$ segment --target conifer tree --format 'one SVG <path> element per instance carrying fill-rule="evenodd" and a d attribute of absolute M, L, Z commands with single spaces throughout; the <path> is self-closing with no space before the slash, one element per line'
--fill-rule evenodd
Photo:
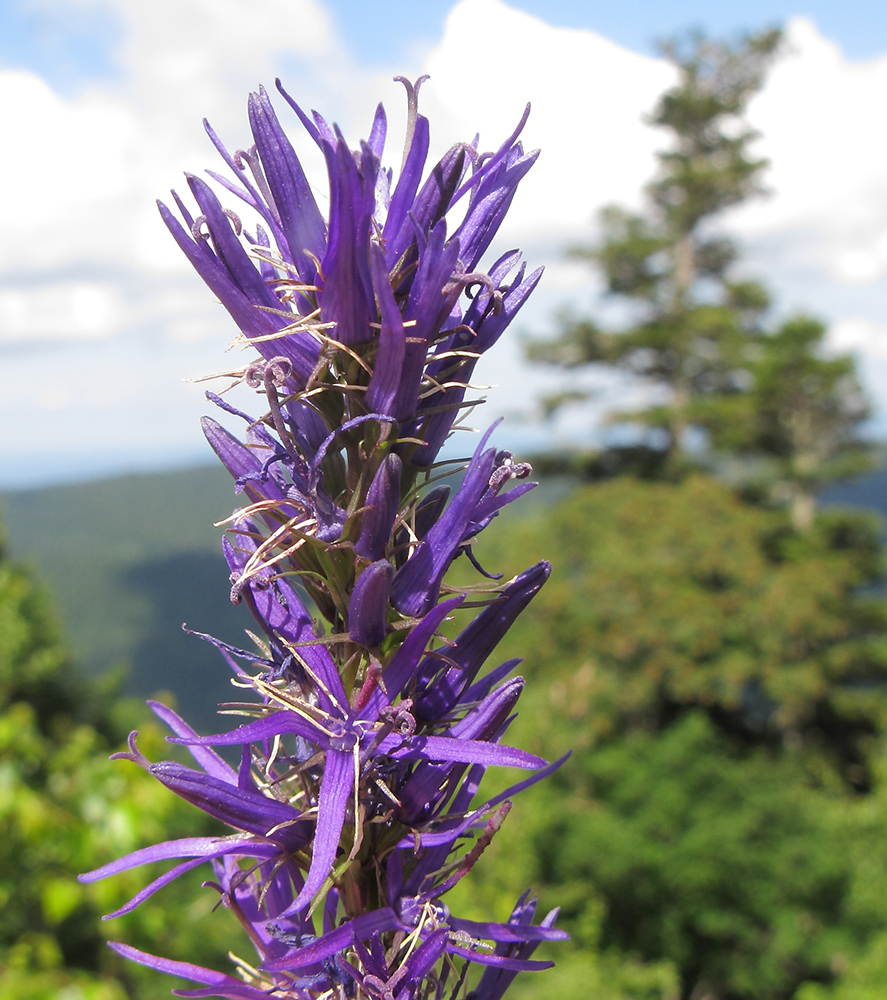
<path fill-rule="evenodd" d="M 855 364 L 851 356 L 824 356 L 825 326 L 815 318 L 799 315 L 789 319 L 759 342 L 756 356 L 749 366 L 750 383 L 748 391 L 736 397 L 732 406 L 714 408 L 704 421 L 715 446 L 727 451 L 770 459 L 776 476 L 769 492 L 789 505 L 793 526 L 801 532 L 813 527 L 816 491 L 828 482 L 851 476 L 870 466 L 869 450 L 857 434 L 860 423 L 869 415 L 869 407 L 855 374 Z"/>
<path fill-rule="evenodd" d="M 659 156 L 659 174 L 647 188 L 648 206 L 641 215 L 612 205 L 601 212 L 603 237 L 599 245 L 574 249 L 571 254 L 602 269 L 608 292 L 629 300 L 634 321 L 620 331 L 602 330 L 592 319 L 568 319 L 557 339 L 530 345 L 532 358 L 568 367 L 603 361 L 648 379 L 667 390 L 668 401 L 625 416 L 659 432 L 666 456 L 680 455 L 688 427 L 698 422 L 698 402 L 727 396 L 741 389 L 748 342 L 760 336 L 760 320 L 770 301 L 761 284 L 736 277 L 737 247 L 732 240 L 712 233 L 710 222 L 725 210 L 761 192 L 761 174 L 768 161 L 753 157 L 749 148 L 756 135 L 743 119 L 749 101 L 760 88 L 766 69 L 780 42 L 779 30 L 747 36 L 735 47 L 696 35 L 662 47 L 679 72 L 678 84 L 663 95 L 649 122 L 668 130 L 672 142 Z"/>

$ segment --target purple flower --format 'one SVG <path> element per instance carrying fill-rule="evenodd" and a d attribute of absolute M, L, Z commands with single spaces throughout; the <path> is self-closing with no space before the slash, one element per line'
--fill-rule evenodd
<path fill-rule="evenodd" d="M 552 926 L 555 912 L 533 925 L 535 901 L 523 896 L 507 922 L 465 920 L 452 914 L 440 898 L 471 871 L 510 811 L 512 797 L 559 767 L 504 741 L 524 684 L 513 659 L 482 673 L 495 647 L 549 576 L 544 562 L 507 582 L 480 569 L 471 545 L 504 507 L 531 490 L 530 468 L 488 444 L 496 425 L 483 435 L 456 489 L 435 482 L 437 454 L 462 409 L 476 360 L 497 341 L 542 274 L 527 274 L 514 250 L 483 271 L 481 262 L 535 154 L 525 155 L 518 139 L 527 117 L 496 151 L 480 154 L 476 143 L 455 145 L 425 174 L 430 128 L 417 109 L 418 87 L 405 82 L 409 108 L 406 146 L 398 179 L 382 163 L 388 122 L 380 105 L 367 140 L 352 150 L 338 129 L 315 113 L 309 116 L 277 87 L 325 159 L 330 213 L 321 214 L 304 170 L 264 90 L 249 97 L 253 147 L 230 154 L 209 126 L 207 131 L 235 179 L 209 175 L 261 220 L 250 233 L 203 179 L 188 177 L 195 214 L 174 194 L 181 221 L 163 204 L 160 214 L 192 264 L 260 355 L 237 375 L 260 399 L 257 420 L 216 394 L 209 399 L 246 424 L 243 440 L 207 417 L 203 430 L 246 504 L 232 515 L 223 548 L 231 575 L 232 601 L 245 603 L 258 625 L 257 650 L 240 649 L 205 635 L 225 657 L 240 688 L 253 688 L 255 702 L 237 705 L 247 719 L 227 732 L 201 737 L 171 709 L 151 704 L 197 766 L 145 759 L 133 733 L 125 757 L 231 830 L 227 837 L 176 839 L 144 848 L 81 877 L 91 881 L 157 860 L 175 863 L 111 916 L 128 912 L 185 871 L 209 863 L 215 877 L 207 884 L 246 929 L 260 960 L 241 979 L 115 944 L 130 959 L 200 984 L 183 996 L 314 998 L 332 992 L 384 1000 L 413 1000 L 455 958 L 485 966 L 477 1000 L 497 1000 L 516 973 L 549 966 L 530 957 L 538 942 L 566 936 Z M 466 614 L 465 595 L 447 589 L 445 574 L 461 554 L 483 574 L 469 607 L 481 607 L 452 641 L 443 636 L 448 619 Z M 522 768 L 524 778 L 487 802 L 478 793 L 487 768 Z M 241 747 L 240 767 L 234 769 L 213 748 Z"/>

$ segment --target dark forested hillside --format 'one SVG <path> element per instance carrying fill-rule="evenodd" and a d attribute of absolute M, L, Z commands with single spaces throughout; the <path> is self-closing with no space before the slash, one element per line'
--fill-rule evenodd
<path fill-rule="evenodd" d="M 221 530 L 212 526 L 236 506 L 232 480 L 222 468 L 206 467 L 162 474 L 125 476 L 113 479 L 5 494 L 0 500 L 12 555 L 31 564 L 49 587 L 59 609 L 74 656 L 89 673 L 96 674 L 113 667 L 127 670 L 126 690 L 141 697 L 164 691 L 173 692 L 180 704 L 188 704 L 190 717 L 204 725 L 214 716 L 216 703 L 229 697 L 228 670 L 212 646 L 183 632 L 182 625 L 242 644 L 247 617 L 229 602 L 228 572 L 220 551 Z"/>
<path fill-rule="evenodd" d="M 86 670 L 95 674 L 117 665 L 128 669 L 127 691 L 144 697 L 166 689 L 191 707 L 191 717 L 207 723 L 229 691 L 226 668 L 212 647 L 182 632 L 181 624 L 240 644 L 249 617 L 229 604 L 227 570 L 220 553 L 221 529 L 213 527 L 237 505 L 230 476 L 223 470 L 211 466 L 182 471 L 141 475 L 2 494 L 0 499 L 11 555 L 32 564 L 52 593 L 61 614 L 74 655 Z M 823 496 L 824 502 L 875 508 L 887 517 L 887 465 L 854 481 L 831 487 Z M 569 490 L 569 480 L 547 481 L 528 499 L 525 510 L 549 503 Z"/>

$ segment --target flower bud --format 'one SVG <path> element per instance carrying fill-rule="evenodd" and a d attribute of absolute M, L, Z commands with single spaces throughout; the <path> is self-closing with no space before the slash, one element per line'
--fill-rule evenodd
<path fill-rule="evenodd" d="M 375 647 L 381 643 L 388 631 L 387 613 L 389 596 L 394 569 L 387 560 L 381 559 L 368 566 L 360 575 L 353 590 L 349 607 L 349 632 L 354 641 L 368 647 Z"/>

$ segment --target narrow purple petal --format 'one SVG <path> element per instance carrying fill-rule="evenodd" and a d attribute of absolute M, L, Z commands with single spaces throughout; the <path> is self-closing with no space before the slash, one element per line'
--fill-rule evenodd
<path fill-rule="evenodd" d="M 196 736 L 185 738 L 170 738 L 168 742 L 179 743 L 189 746 L 222 746 L 241 745 L 271 739 L 275 736 L 289 733 L 297 735 L 324 746 L 328 741 L 324 728 L 318 723 L 310 722 L 305 716 L 286 710 L 278 710 L 256 721 L 242 725 L 229 732 L 204 736 Z"/>
<path fill-rule="evenodd" d="M 202 998 L 224 998 L 224 1000 L 255 1000 L 258 996 L 264 1000 L 268 1000 L 269 994 L 267 990 L 259 990 L 244 983 L 238 985 L 225 987 L 213 986 L 190 990 L 172 990 L 172 995 L 190 1000 L 202 1000 Z M 224 988 L 224 992 L 219 991 Z"/>
<path fill-rule="evenodd" d="M 376 109 L 369 137 L 367 140 L 367 145 L 377 159 L 381 159 L 383 153 L 387 129 L 387 120 L 383 105 L 379 103 Z"/>
<path fill-rule="evenodd" d="M 489 523 L 499 510 L 523 496 L 537 486 L 536 482 L 520 483 L 506 492 L 495 495 L 484 497 L 477 505 L 471 519 L 471 527 L 469 535 L 473 536 Z"/>
<path fill-rule="evenodd" d="M 214 988 L 216 992 L 205 994 L 201 990 L 198 994 L 173 991 L 179 996 L 198 995 L 215 996 L 240 1000 L 269 1000 L 267 991 L 254 988 L 233 977 L 189 963 L 166 959 L 146 953 L 124 943 L 108 941 L 109 947 L 126 959 L 156 970 L 175 976 L 206 984 Z"/>
<path fill-rule="evenodd" d="M 201 426 L 208 442 L 227 470 L 238 480 L 253 474 L 257 475 L 262 472 L 263 461 L 252 448 L 246 446 L 212 418 L 202 417 Z M 269 475 L 263 479 L 250 479 L 244 483 L 244 489 L 253 501 L 263 498 L 284 500 L 285 494 Z"/>
<path fill-rule="evenodd" d="M 278 850 L 271 845 L 265 845 L 255 842 L 251 839 L 231 840 L 222 840 L 218 837 L 197 837 L 170 841 L 140 849 L 90 872 L 79 875 L 78 880 L 85 883 L 97 881 L 129 869 L 153 862 L 185 857 L 211 858 L 215 856 L 221 845 L 231 849 L 232 853 L 246 855 L 257 850 L 255 856 L 273 856 Z"/>
<path fill-rule="evenodd" d="M 233 769 L 217 754 L 209 748 L 191 745 L 190 751 L 195 760 L 207 773 L 221 780 L 231 783 L 236 782 L 236 775 Z M 151 709 L 178 737 L 187 738 L 197 738 L 197 733 L 170 708 L 150 699 L 147 703 Z"/>
<path fill-rule="evenodd" d="M 543 961 L 516 959 L 500 956 L 486 952 L 466 949 L 450 943 L 446 950 L 450 953 L 455 954 L 479 964 L 517 972 L 528 971 L 540 971 L 554 967 L 554 961 Z"/>
<path fill-rule="evenodd" d="M 312 966 L 346 949 L 355 941 L 365 941 L 373 936 L 400 927 L 400 922 L 392 908 L 384 907 L 378 910 L 356 917 L 324 935 L 305 947 L 297 949 L 282 959 L 265 963 L 264 967 L 270 970 L 294 970 Z"/>
<path fill-rule="evenodd" d="M 568 934 L 561 929 L 519 924 L 479 922 L 465 919 L 450 918 L 449 924 L 456 929 L 465 932 L 475 938 L 493 940 L 497 942 L 518 943 L 533 941 L 556 940 L 565 940 L 569 938 Z"/>
<path fill-rule="evenodd" d="M 427 736 L 413 737 L 406 741 L 400 735 L 390 735 L 381 742 L 377 752 L 387 754 L 395 759 L 418 760 L 480 764 L 487 766 L 505 766 L 528 769 L 544 767 L 547 761 L 526 751 L 511 747 L 485 741 L 459 738 Z M 406 744 L 399 748 L 400 743 Z"/>
<path fill-rule="evenodd" d="M 279 215 L 293 262 L 296 266 L 301 280 L 311 285 L 316 277 L 316 264 L 311 258 L 321 259 L 325 250 L 326 234 L 325 225 L 312 193 L 307 179 L 297 156 L 281 127 L 264 88 L 260 88 L 259 92 L 251 95 L 249 101 L 250 123 L 269 188 Z"/>
<path fill-rule="evenodd" d="M 503 590 L 500 597 L 481 611 L 471 623 L 460 633 L 452 647 L 446 650 L 447 659 L 453 662 L 441 674 L 439 662 L 432 655 L 423 662 L 419 671 L 420 684 L 427 689 L 415 700 L 416 713 L 426 720 L 441 718 L 451 710 L 510 627 L 535 596 L 549 577 L 551 569 L 549 562 L 543 561 L 520 574 Z M 431 683 L 435 674 L 440 675 Z"/>
<path fill-rule="evenodd" d="M 399 232 L 406 222 L 407 214 L 414 202 L 429 148 L 429 122 L 424 116 L 418 114 L 409 151 L 392 195 L 383 232 L 386 243 Z M 392 248 L 388 247 L 387 265 L 389 271 L 394 268 L 396 261 Z"/>
<path fill-rule="evenodd" d="M 311 864 L 303 886 L 297 897 L 284 913 L 288 916 L 307 907 L 313 897 L 320 889 L 332 870 L 336 857 L 348 802 L 354 791 L 354 758 L 349 752 L 327 751 L 319 800 Z"/>
<path fill-rule="evenodd" d="M 279 78 L 274 81 L 277 89 L 297 115 L 306 131 L 318 146 L 322 147 L 321 136 L 317 125 L 292 98 L 284 89 Z M 328 139 L 332 137 L 327 136 Z"/>
<path fill-rule="evenodd" d="M 215 854 L 193 859 L 179 864 L 154 880 L 141 890 L 126 903 L 114 911 L 103 916 L 104 921 L 128 914 L 134 910 L 157 891 L 173 881 L 181 875 L 203 864 L 210 858 L 219 856 L 224 850 Z"/>
<path fill-rule="evenodd" d="M 494 690 L 460 720 L 451 727 L 450 734 L 457 739 L 465 738 L 486 740 L 495 738 L 501 731 L 509 715 L 513 710 L 523 689 L 524 679 L 519 676 L 509 680 Z"/>
<path fill-rule="evenodd" d="M 242 790 L 223 781 L 201 774 L 174 762 L 164 761 L 150 765 L 149 770 L 158 780 L 180 796 L 232 828 L 261 835 L 291 850 L 300 850 L 304 845 L 310 832 L 308 822 L 298 822 L 300 814 L 290 806 L 260 794 Z"/>
<path fill-rule="evenodd" d="M 236 660 L 240 660 L 260 666 L 268 670 L 273 669 L 275 663 L 256 654 L 233 646 L 206 634 L 185 628 L 185 632 L 210 643 L 221 653 L 238 678 L 244 679 L 246 672 L 238 666 Z M 223 540 L 223 546 L 227 540 Z"/>
<path fill-rule="evenodd" d="M 446 949 L 448 938 L 448 932 L 447 928 L 442 928 L 429 935 L 409 960 L 409 980 L 415 983 L 421 982 L 432 969 Z"/>
<path fill-rule="evenodd" d="M 562 757 L 540 769 L 529 777 L 511 786 L 501 793 L 489 800 L 481 809 L 489 810 L 547 777 L 562 766 L 571 755 L 572 751 L 568 751 Z"/>

